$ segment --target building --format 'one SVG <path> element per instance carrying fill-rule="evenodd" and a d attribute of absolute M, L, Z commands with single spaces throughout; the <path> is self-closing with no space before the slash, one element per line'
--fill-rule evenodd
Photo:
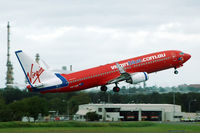
<path fill-rule="evenodd" d="M 79 109 L 75 115 L 75 120 L 80 121 L 85 121 L 87 120 L 86 115 L 89 112 L 96 112 L 100 117 L 100 121 L 180 121 L 183 116 L 183 114 L 185 113 L 181 112 L 181 107 L 180 105 L 166 104 L 85 104 L 79 106 Z"/>

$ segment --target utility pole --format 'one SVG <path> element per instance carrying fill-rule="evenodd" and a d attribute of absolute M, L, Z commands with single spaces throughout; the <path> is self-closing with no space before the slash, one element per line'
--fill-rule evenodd
<path fill-rule="evenodd" d="M 6 83 L 6 88 L 8 88 L 12 87 L 13 81 L 14 81 L 13 74 L 13 68 L 12 64 L 10 60 L 10 26 L 8 21 L 7 28 L 7 65 L 6 63 L 7 68 Z"/>
<path fill-rule="evenodd" d="M 190 107 L 192 102 L 196 102 L 198 100 L 194 99 L 192 100 L 189 101 L 188 110 L 189 114 L 190 112 Z"/>
<path fill-rule="evenodd" d="M 175 103 L 176 105 L 175 100 L 175 90 L 173 93 L 173 121 L 175 121 Z"/>

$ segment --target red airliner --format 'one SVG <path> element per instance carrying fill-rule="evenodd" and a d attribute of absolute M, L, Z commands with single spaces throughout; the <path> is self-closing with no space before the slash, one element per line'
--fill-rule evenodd
<path fill-rule="evenodd" d="M 26 77 L 29 84 L 27 87 L 30 91 L 37 92 L 45 93 L 52 92 L 50 93 L 61 92 L 66 92 L 77 91 L 99 86 L 103 92 L 107 90 L 107 85 L 112 84 L 117 85 L 113 89 L 114 92 L 118 92 L 120 89 L 117 84 L 122 81 L 126 81 L 128 83 L 132 84 L 136 84 L 142 82 L 144 82 L 149 79 L 148 74 L 171 68 L 174 68 L 174 74 L 178 74 L 177 68 L 181 67 L 185 62 L 191 58 L 191 55 L 184 53 L 180 51 L 172 50 L 164 51 L 153 53 L 138 57 L 120 61 L 100 66 L 80 71 L 67 74 L 54 73 L 51 71 L 42 67 L 32 59 L 25 54 L 22 50 L 20 50 L 15 52 L 19 62 Z"/>

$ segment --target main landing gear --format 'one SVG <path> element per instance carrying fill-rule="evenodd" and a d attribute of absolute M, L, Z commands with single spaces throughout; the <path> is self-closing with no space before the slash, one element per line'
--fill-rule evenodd
<path fill-rule="evenodd" d="M 101 88 L 101 92 L 102 91 L 106 92 L 107 90 L 107 86 L 103 85 L 105 86 L 101 86 L 100 90 Z"/>
<path fill-rule="evenodd" d="M 115 87 L 113 87 L 113 91 L 115 92 L 119 92 L 120 90 L 120 89 L 117 84 L 117 82 Z M 100 87 L 101 91 L 102 91 L 106 92 L 107 90 L 107 86 L 104 85 Z"/>
<path fill-rule="evenodd" d="M 114 92 L 119 92 L 120 90 L 121 89 L 117 86 L 116 85 L 113 89 Z"/>
<path fill-rule="evenodd" d="M 176 69 L 175 67 L 174 74 L 178 74 L 178 71 Z"/>
<path fill-rule="evenodd" d="M 113 91 L 115 92 L 119 92 L 120 90 L 120 89 L 117 84 L 117 82 L 115 87 L 113 87 Z"/>

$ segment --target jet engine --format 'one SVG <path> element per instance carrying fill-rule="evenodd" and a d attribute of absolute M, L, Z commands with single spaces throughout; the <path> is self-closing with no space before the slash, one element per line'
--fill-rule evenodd
<path fill-rule="evenodd" d="M 148 74 L 145 72 L 139 72 L 135 73 L 131 74 L 131 75 L 130 79 L 126 80 L 127 83 L 136 84 L 142 82 L 147 81 L 149 78 Z"/>

